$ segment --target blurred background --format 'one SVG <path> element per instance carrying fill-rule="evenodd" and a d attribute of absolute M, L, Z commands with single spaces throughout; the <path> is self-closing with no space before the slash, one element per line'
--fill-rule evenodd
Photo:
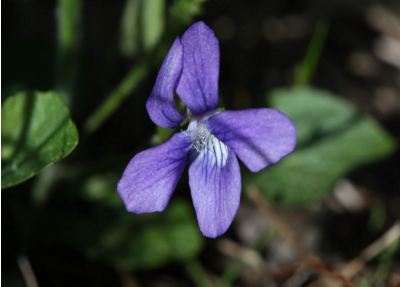
<path fill-rule="evenodd" d="M 151 286 L 352 286 L 348 279 L 356 286 L 400 286 L 400 156 L 397 148 L 400 138 L 400 2 L 396 0 L 324 0 L 316 1 L 266 0 L 262 1 L 146 0 L 91 1 L 87 0 L 3 0 L 2 8 L 2 187 L 14 186 L 2 190 L 2 260 L 1 281 L 4 286 L 117 286 L 128 287 Z M 190 25 L 201 19 L 213 29 L 220 43 L 220 97 L 226 109 L 235 110 L 258 107 L 274 107 L 284 112 L 295 123 L 298 133 L 298 145 L 293 153 L 274 166 L 253 175 L 241 164 L 243 190 L 240 208 L 230 229 L 216 240 L 204 238 L 199 231 L 190 195 L 187 172 L 184 172 L 167 209 L 162 213 L 136 215 L 127 212 L 116 192 L 116 185 L 130 159 L 138 152 L 165 141 L 173 131 L 157 128 L 149 119 L 145 106 L 163 59 L 176 36 L 181 36 Z M 79 134 L 79 142 L 72 122 L 68 134 L 71 146 L 56 160 L 52 158 L 44 163 L 44 153 L 37 157 L 39 165 L 28 172 L 25 178 L 13 183 L 7 176 L 18 170 L 17 159 L 25 163 L 24 144 L 31 145 L 23 123 L 36 123 L 43 110 L 34 110 L 29 99 L 35 99 L 35 107 L 55 109 L 48 119 L 60 120 L 62 113 L 69 120 L 68 112 L 61 102 L 51 104 L 41 103 L 50 93 L 55 100 L 62 97 Z M 30 148 L 47 146 L 47 140 L 40 139 Z M 25 100 L 25 109 L 15 110 L 20 100 Z M 10 139 L 19 138 L 20 149 L 9 152 L 19 145 Z M 65 159 L 47 167 L 71 152 Z"/>

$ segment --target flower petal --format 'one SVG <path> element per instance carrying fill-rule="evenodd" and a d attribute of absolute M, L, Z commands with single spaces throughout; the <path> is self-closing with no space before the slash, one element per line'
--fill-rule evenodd
<path fill-rule="evenodd" d="M 213 144 L 203 149 L 199 154 L 194 150 L 191 152 L 197 155 L 191 163 L 189 169 L 189 181 L 193 203 L 195 208 L 200 229 L 204 236 L 215 238 L 223 233 L 229 228 L 238 208 L 240 202 L 241 182 L 240 169 L 235 154 L 225 145 L 214 137 L 212 137 Z"/>
<path fill-rule="evenodd" d="M 203 22 L 198 22 L 189 27 L 181 38 L 181 42 L 183 46 L 183 67 L 182 74 L 177 87 L 177 93 L 183 101 L 189 108 L 194 115 L 199 116 L 218 107 L 218 90 L 219 64 L 220 56 L 218 39 L 215 36 L 214 32 Z"/>
<path fill-rule="evenodd" d="M 279 161 L 283 157 L 289 154 L 294 150 L 296 143 L 296 130 L 294 124 L 282 113 L 277 110 L 268 108 L 261 108 L 259 109 L 251 109 L 239 111 L 225 111 L 209 118 L 203 122 L 213 135 L 230 147 L 235 153 L 252 172 L 256 172 Z"/>
<path fill-rule="evenodd" d="M 191 138 L 188 132 L 182 132 L 174 135 L 171 139 L 160 145 L 141 152 L 134 156 L 125 170 L 121 179 L 118 184 L 117 189 L 119 195 L 125 204 L 127 211 L 137 213 L 147 213 L 157 211 L 161 211 L 165 209 L 184 169 L 187 161 L 187 156 L 191 142 Z"/>
<path fill-rule="evenodd" d="M 174 103 L 174 90 L 182 70 L 183 56 L 183 47 L 180 41 L 179 37 L 177 37 L 165 58 L 159 72 L 154 86 L 146 105 L 147 110 L 152 121 L 156 124 L 164 128 L 173 128 L 179 125 L 185 118 L 176 110 Z"/>

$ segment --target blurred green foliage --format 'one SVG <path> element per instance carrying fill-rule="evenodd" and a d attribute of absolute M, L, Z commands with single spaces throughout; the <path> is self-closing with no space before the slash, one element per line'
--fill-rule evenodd
<path fill-rule="evenodd" d="M 273 91 L 267 98 L 270 102 L 271 106 L 285 113 L 295 124 L 297 131 L 297 146 L 294 152 L 275 165 L 255 174 L 247 174 L 244 178 L 244 186 L 254 185 L 258 186 L 265 196 L 272 202 L 284 205 L 301 205 L 308 204 L 322 198 L 329 192 L 336 181 L 358 167 L 385 158 L 395 150 L 395 141 L 371 118 L 361 114 L 348 102 L 329 92 L 308 87 L 302 88 L 281 89 Z"/>
<path fill-rule="evenodd" d="M 82 5 L 82 0 L 59 0 L 58 3 L 59 7 L 57 12 L 59 18 L 58 27 L 58 61 L 57 90 L 61 97 L 66 101 L 68 106 L 70 106 L 71 99 L 73 95 L 74 81 L 74 73 L 76 72 L 78 49 L 78 44 Z"/>
<path fill-rule="evenodd" d="M 78 142 L 78 133 L 76 128 L 70 117 L 69 111 L 65 105 L 64 101 L 54 92 L 36 92 L 23 92 L 7 99 L 2 107 L 1 120 L 1 138 L 2 142 L 1 153 L 2 157 L 1 159 L 2 171 L 1 176 L 2 188 L 13 186 L 28 179 L 50 165 L 64 158 L 74 149 Z"/>
<path fill-rule="evenodd" d="M 175 25 L 189 25 L 192 20 L 193 17 L 200 14 L 202 11 L 202 4 L 207 1 L 205 0 L 174 0 L 173 4 L 170 8 L 169 13 L 170 17 L 176 19 L 175 21 Z"/>
<path fill-rule="evenodd" d="M 123 210 L 113 223 L 103 228 L 96 237 L 96 241 L 91 243 L 84 247 L 83 251 L 90 260 L 100 260 L 111 266 L 127 270 L 156 268 L 168 264 L 172 261 L 179 262 L 194 259 L 202 249 L 203 242 L 203 238 L 198 228 L 196 219 L 192 207 L 186 201 L 174 200 L 169 205 L 166 210 L 162 213 L 140 214 L 142 215 L 131 214 Z M 85 228 L 90 228 L 92 223 L 96 225 L 96 222 L 86 222 Z M 115 200 L 120 200 L 114 191 Z M 117 206 L 123 209 L 122 205 Z"/>
<path fill-rule="evenodd" d="M 329 30 L 329 23 L 325 20 L 320 20 L 317 24 L 312 38 L 310 42 L 305 56 L 301 63 L 297 66 L 295 70 L 294 81 L 295 85 L 301 86 L 310 84 L 313 78 L 319 62 L 320 56 L 322 52 Z"/>
<path fill-rule="evenodd" d="M 131 57 L 137 56 L 139 52 L 147 52 L 154 48 L 154 47 L 159 41 L 164 31 L 165 25 L 165 7 L 166 5 L 165 0 L 146 1 L 142 0 L 128 0 L 125 4 L 124 14 L 121 23 L 121 27 L 120 48 L 121 52 L 124 56 Z"/>

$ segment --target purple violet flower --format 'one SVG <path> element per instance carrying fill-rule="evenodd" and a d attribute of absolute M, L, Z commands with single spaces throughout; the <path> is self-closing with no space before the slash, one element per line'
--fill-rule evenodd
<path fill-rule="evenodd" d="M 164 60 L 158 75 L 152 92 L 146 104 L 147 110 L 152 121 L 163 128 L 175 128 L 186 119 L 176 109 L 174 103 L 174 90 L 188 107 L 188 115 L 192 115 L 187 130 L 175 134 L 165 143 L 136 154 L 127 166 L 119 183 L 117 189 L 128 211 L 139 214 L 160 211 L 165 209 L 187 163 L 189 167 L 189 183 L 200 229 L 204 236 L 215 238 L 226 232 L 233 220 L 240 202 L 241 186 L 241 178 L 239 165 L 236 156 L 253 172 L 257 172 L 275 163 L 293 151 L 296 143 L 296 131 L 294 125 L 283 113 L 271 108 L 262 108 L 237 111 L 218 111 L 219 43 L 212 30 L 202 22 L 197 22 L 190 27 L 181 38 L 177 37 Z"/>

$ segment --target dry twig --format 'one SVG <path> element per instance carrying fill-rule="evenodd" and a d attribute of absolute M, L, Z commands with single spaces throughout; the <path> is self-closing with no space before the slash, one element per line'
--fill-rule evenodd
<path fill-rule="evenodd" d="M 350 279 L 354 277 L 362 268 L 365 264 L 385 249 L 396 240 L 400 238 L 400 221 L 397 221 L 389 230 L 369 246 L 359 254 L 359 256 L 354 259 L 345 266 L 340 272 L 345 278 Z"/>
<path fill-rule="evenodd" d="M 294 246 L 299 253 L 303 255 L 305 259 L 291 266 L 280 267 L 279 269 L 273 273 L 279 277 L 283 275 L 290 275 L 296 272 L 303 267 L 310 267 L 320 272 L 328 275 L 339 280 L 348 287 L 353 287 L 355 286 L 342 275 L 330 269 L 323 264 L 317 255 L 306 247 L 291 228 L 267 202 L 260 194 L 260 193 L 256 187 L 250 187 L 248 190 L 248 197 L 256 204 L 258 208 L 270 218 L 276 228 L 284 238 Z"/>
<path fill-rule="evenodd" d="M 17 260 L 18 264 L 19 267 L 23 276 L 25 283 L 27 287 L 39 287 L 34 273 L 30 263 L 28 259 L 25 255 L 20 255 Z"/>

